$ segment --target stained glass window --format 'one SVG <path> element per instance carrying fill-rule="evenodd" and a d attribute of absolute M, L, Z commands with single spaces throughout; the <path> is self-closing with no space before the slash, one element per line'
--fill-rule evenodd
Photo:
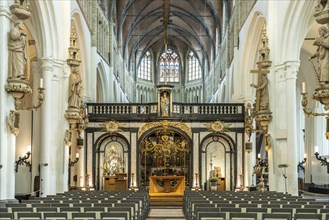
<path fill-rule="evenodd" d="M 176 52 L 168 48 L 167 53 L 165 52 L 164 51 L 160 57 L 160 82 L 179 82 L 179 71 L 180 69 L 179 58 Z"/>

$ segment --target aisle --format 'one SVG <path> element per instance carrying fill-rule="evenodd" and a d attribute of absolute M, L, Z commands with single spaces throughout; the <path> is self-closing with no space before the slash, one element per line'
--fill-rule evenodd
<path fill-rule="evenodd" d="M 168 219 L 171 220 L 175 219 L 176 220 L 185 220 L 185 218 L 181 206 L 153 206 L 150 211 L 147 220 L 160 220 L 160 219 L 164 220 Z"/>

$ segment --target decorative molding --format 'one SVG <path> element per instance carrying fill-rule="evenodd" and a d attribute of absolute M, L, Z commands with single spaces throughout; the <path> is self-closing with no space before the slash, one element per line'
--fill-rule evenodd
<path fill-rule="evenodd" d="M 161 127 L 161 125 L 164 129 L 168 129 L 169 126 L 172 127 L 178 128 L 179 129 L 186 133 L 191 139 L 192 137 L 192 133 L 191 128 L 186 125 L 186 124 L 179 122 L 170 122 L 166 120 L 162 120 L 164 121 L 157 122 L 153 122 L 147 123 L 140 128 L 138 132 L 138 137 L 142 137 L 140 136 L 145 133 L 148 130 L 157 127 Z"/>

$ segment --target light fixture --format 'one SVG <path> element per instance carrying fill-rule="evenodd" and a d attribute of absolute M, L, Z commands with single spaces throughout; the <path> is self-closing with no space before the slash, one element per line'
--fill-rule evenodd
<path fill-rule="evenodd" d="M 18 172 L 18 166 L 22 165 L 26 165 L 24 166 L 29 167 L 29 171 L 31 172 L 32 165 L 30 161 L 28 161 L 29 157 L 30 159 L 31 153 L 30 151 L 27 151 L 26 155 L 24 155 L 20 157 L 19 157 L 17 161 L 15 161 L 15 172 Z"/>
<path fill-rule="evenodd" d="M 76 158 L 73 162 L 69 157 L 69 167 L 74 167 L 75 165 L 79 160 L 79 153 L 76 153 Z"/>
<path fill-rule="evenodd" d="M 319 116 L 325 116 L 326 118 L 326 122 L 327 126 L 325 136 L 326 134 L 326 139 L 328 139 L 329 141 L 329 113 L 321 113 L 313 112 L 312 110 L 308 110 L 307 108 L 308 102 L 307 98 L 306 85 L 304 81 L 302 84 L 302 91 L 301 96 L 302 94 L 302 98 L 301 105 L 302 103 L 303 110 L 306 116 L 316 117 Z M 313 99 L 323 104 L 326 111 L 329 110 L 329 83 L 327 88 L 322 88 L 322 87 L 315 89 L 316 91 L 313 95 Z"/>
<path fill-rule="evenodd" d="M 329 163 L 327 159 L 328 158 L 323 158 L 319 155 L 318 151 L 318 147 L 316 145 L 315 149 L 315 153 L 314 154 L 316 158 L 316 159 L 320 161 L 321 166 L 326 166 L 327 168 L 327 172 L 329 175 Z"/>
<path fill-rule="evenodd" d="M 328 30 L 329 18 L 329 10 L 327 1 L 318 1 L 314 11 L 314 16 L 317 23 L 321 25 L 318 29 L 319 37 L 316 37 L 313 45 L 317 47 L 317 49 L 315 53 L 309 57 L 309 60 L 312 65 L 317 85 L 313 94 L 312 99 L 319 102 L 323 105 L 325 111 L 329 111 L 329 91 L 328 58 L 327 54 L 329 53 L 329 50 L 326 44 L 328 40 L 329 28 Z M 322 116 L 326 117 L 327 128 L 325 134 L 327 139 L 329 140 L 329 113 L 323 113 L 313 112 L 312 110 L 308 110 L 307 107 L 308 102 L 307 98 L 306 85 L 304 81 L 302 84 L 302 100 L 301 102 L 305 115 L 313 117 Z M 316 58 L 318 65 L 315 66 L 312 60 Z"/>

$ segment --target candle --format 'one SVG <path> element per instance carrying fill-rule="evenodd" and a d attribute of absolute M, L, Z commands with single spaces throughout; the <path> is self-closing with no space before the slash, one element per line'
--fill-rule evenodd
<path fill-rule="evenodd" d="M 307 154 L 305 152 L 304 154 L 304 158 L 307 158 Z"/>
<path fill-rule="evenodd" d="M 306 93 L 306 86 L 305 82 L 302 82 L 302 93 Z"/>
<path fill-rule="evenodd" d="M 43 78 L 40 78 L 40 86 L 38 87 L 43 88 Z"/>
<path fill-rule="evenodd" d="M 261 158 L 261 154 L 259 152 L 258 154 L 258 158 Z"/>
<path fill-rule="evenodd" d="M 317 146 L 315 146 L 314 149 L 315 152 L 319 152 L 319 147 Z"/>
<path fill-rule="evenodd" d="M 27 152 L 31 152 L 31 146 L 29 145 L 26 147 L 27 151 Z"/>
<path fill-rule="evenodd" d="M 76 153 L 76 158 L 79 158 L 79 153 Z"/>

